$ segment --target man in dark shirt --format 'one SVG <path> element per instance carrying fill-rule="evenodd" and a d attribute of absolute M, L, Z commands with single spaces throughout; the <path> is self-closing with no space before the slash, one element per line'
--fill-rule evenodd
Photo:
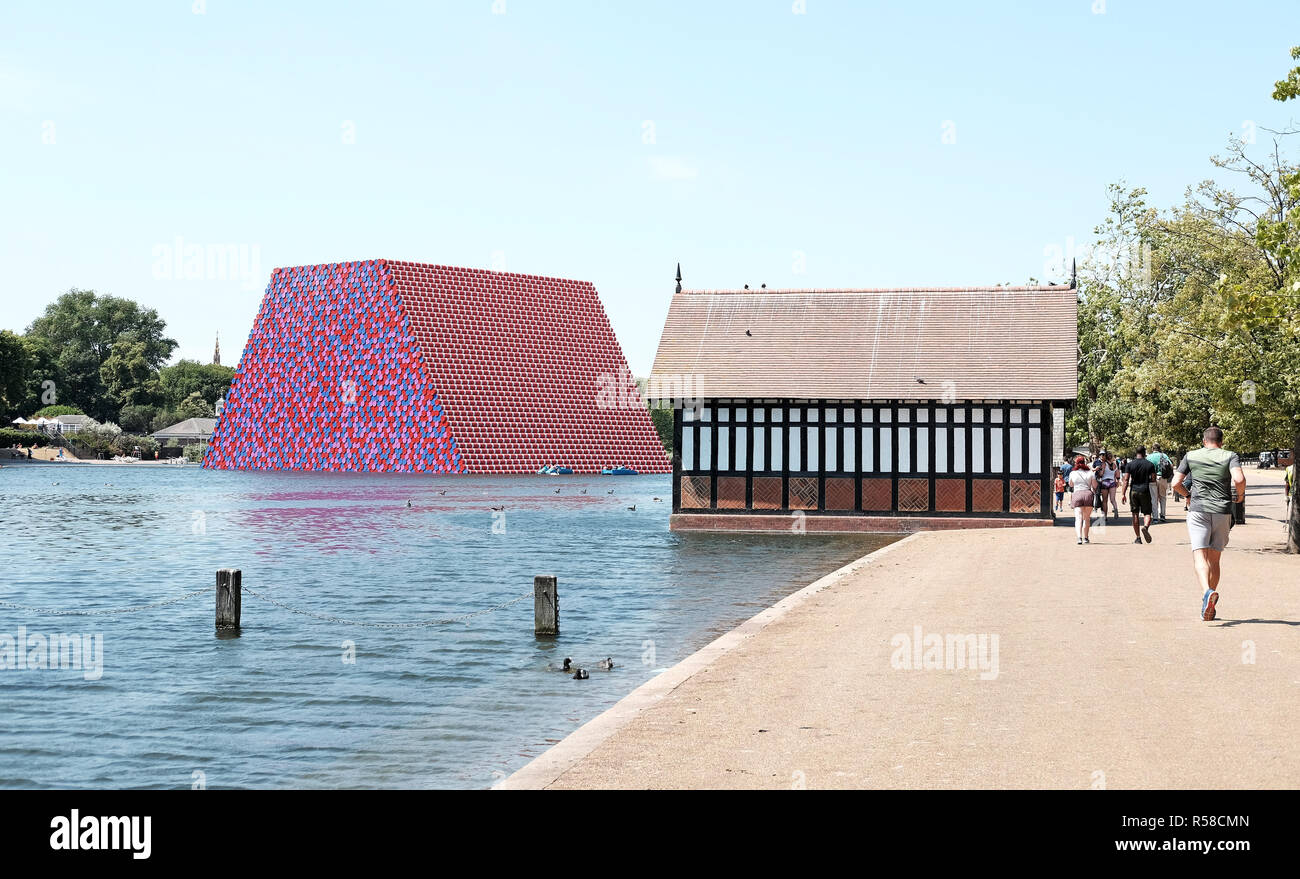
<path fill-rule="evenodd" d="M 1135 535 L 1134 544 L 1141 544 L 1144 538 L 1148 545 L 1152 540 L 1149 529 L 1152 519 L 1152 492 L 1157 475 L 1156 467 L 1145 458 L 1146 448 L 1140 445 L 1135 451 L 1135 455 L 1124 467 L 1121 495 L 1129 504 L 1132 514 L 1132 524 Z"/>

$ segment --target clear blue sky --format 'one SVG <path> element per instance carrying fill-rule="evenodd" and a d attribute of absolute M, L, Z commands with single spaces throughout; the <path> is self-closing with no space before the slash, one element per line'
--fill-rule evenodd
<path fill-rule="evenodd" d="M 240 352 L 274 266 L 387 257 L 563 276 L 594 281 L 635 373 L 649 370 L 679 260 L 690 287 L 954 285 L 1044 279 L 1044 248 L 1086 242 L 1106 211 L 1105 185 L 1119 179 L 1148 187 L 1159 205 L 1178 201 L 1185 186 L 1212 174 L 1208 160 L 1247 122 L 1280 128 L 1298 112 L 1268 97 L 1300 38 L 1297 3 L 1151 2 L 1089 0 L 871 3 L 806 0 L 806 14 L 794 14 L 792 0 L 656 3 L 517 0 L 428 3 L 243 2 L 173 2 L 5 4 L 0 10 L 0 328 L 21 330 L 59 293 L 74 285 L 136 299 L 160 310 L 184 356 L 208 359 L 218 330 L 227 364 Z M 167 277 L 162 269 L 177 241 L 202 247 L 243 246 L 252 281 Z"/>

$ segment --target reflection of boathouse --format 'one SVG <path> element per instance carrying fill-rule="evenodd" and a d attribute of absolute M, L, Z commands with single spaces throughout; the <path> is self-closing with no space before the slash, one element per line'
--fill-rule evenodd
<path fill-rule="evenodd" d="M 1064 446 L 1063 414 L 1076 397 L 1076 294 L 1072 286 L 810 291 L 681 291 L 680 284 L 670 308 L 651 377 L 652 396 L 675 397 L 673 520 L 674 529 L 790 530 L 792 517 L 808 531 L 865 531 L 1051 523 L 1052 469 Z M 683 399 L 668 388 L 690 388 Z"/>

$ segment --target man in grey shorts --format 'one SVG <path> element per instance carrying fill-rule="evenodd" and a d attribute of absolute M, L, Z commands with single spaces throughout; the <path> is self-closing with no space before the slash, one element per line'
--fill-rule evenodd
<path fill-rule="evenodd" d="M 1233 502 L 1244 502 L 1246 481 L 1238 454 L 1222 448 L 1223 433 L 1218 427 L 1209 427 L 1203 433 L 1203 448 L 1188 452 L 1177 469 L 1172 487 L 1176 495 L 1186 496 L 1190 493 L 1184 486 L 1185 480 L 1193 483 L 1187 523 L 1198 578 L 1203 589 L 1201 616 L 1204 621 L 1213 621 L 1216 616 L 1221 555 L 1228 542 L 1232 520 Z"/>

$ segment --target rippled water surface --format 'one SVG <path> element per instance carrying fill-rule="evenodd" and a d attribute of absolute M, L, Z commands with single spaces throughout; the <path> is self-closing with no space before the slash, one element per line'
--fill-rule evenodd
<path fill-rule="evenodd" d="M 485 787 L 516 769 L 654 675 L 781 597 L 889 541 L 879 536 L 685 535 L 668 532 L 670 485 L 667 477 L 451 477 L 222 472 L 189 467 L 12 464 L 0 468 L 0 599 L 32 608 L 107 609 L 160 602 L 205 586 L 210 590 L 181 603 L 122 615 L 50 616 L 0 606 L 0 654 L 7 635 L 101 634 L 104 674 L 95 681 L 72 669 L 5 668 L 0 673 L 4 736 L 0 749 L 0 787 L 188 787 L 199 777 L 210 787 Z M 221 640 L 214 635 L 212 584 L 219 567 L 241 567 L 245 585 L 294 609 L 363 622 L 404 623 L 466 615 L 528 594 L 520 603 L 455 624 L 403 629 L 370 628 L 295 614 L 245 593 L 241 637 Z M 532 575 L 559 577 L 562 635 L 547 641 L 533 636 Z M 608 654 L 617 667 L 580 682 L 547 668 L 567 655 L 589 668 Z"/>

